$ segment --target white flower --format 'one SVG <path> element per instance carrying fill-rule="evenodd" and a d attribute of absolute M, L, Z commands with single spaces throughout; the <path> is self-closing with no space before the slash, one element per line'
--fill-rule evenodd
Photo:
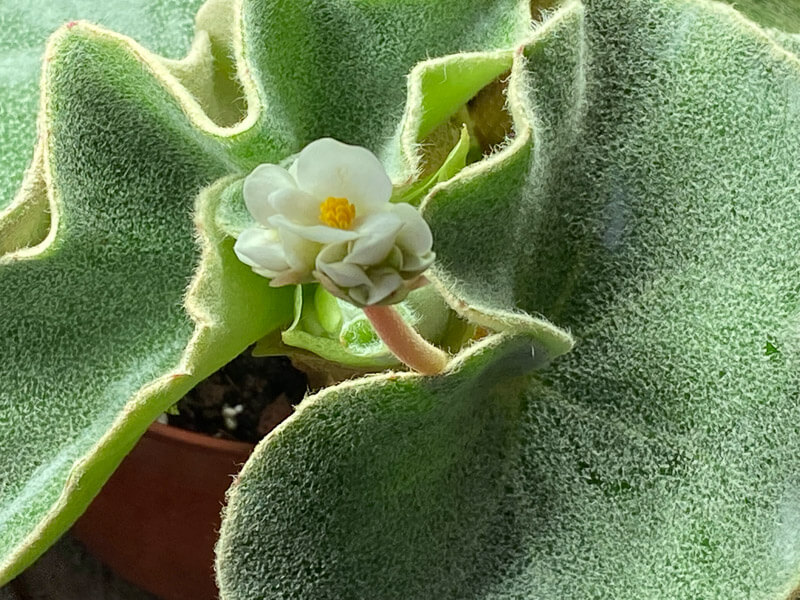
<path fill-rule="evenodd" d="M 392 184 L 379 160 L 367 149 L 342 143 L 330 138 L 323 138 L 313 142 L 303 149 L 288 170 L 273 164 L 261 164 L 244 180 L 244 204 L 259 225 L 243 231 L 237 240 L 234 249 L 239 259 L 259 274 L 271 279 L 270 285 L 278 286 L 319 281 L 333 294 L 360 306 L 398 302 L 433 261 L 432 236 L 428 225 L 415 208 L 407 203 L 391 203 Z"/>

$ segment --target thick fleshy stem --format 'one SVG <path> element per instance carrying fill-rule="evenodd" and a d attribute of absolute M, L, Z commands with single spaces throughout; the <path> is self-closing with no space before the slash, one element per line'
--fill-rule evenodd
<path fill-rule="evenodd" d="M 429 343 L 414 329 L 407 324 L 393 306 L 365 306 L 363 310 L 379 336 L 394 355 L 406 365 L 418 372 L 427 375 L 433 375 L 441 373 L 447 365 L 449 358 L 447 353 Z"/>

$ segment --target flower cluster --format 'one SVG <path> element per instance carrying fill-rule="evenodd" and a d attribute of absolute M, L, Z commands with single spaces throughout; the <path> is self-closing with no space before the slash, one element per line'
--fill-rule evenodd
<path fill-rule="evenodd" d="M 405 203 L 391 203 L 392 185 L 379 159 L 367 149 L 342 143 L 330 138 L 315 140 L 302 150 L 288 170 L 273 164 L 261 164 L 244 181 L 244 201 L 258 225 L 242 231 L 234 247 L 237 256 L 257 273 L 271 279 L 270 285 L 278 286 L 319 281 L 334 295 L 360 306 L 395 303 L 403 299 L 414 283 L 434 260 L 430 228 L 415 207 Z"/>

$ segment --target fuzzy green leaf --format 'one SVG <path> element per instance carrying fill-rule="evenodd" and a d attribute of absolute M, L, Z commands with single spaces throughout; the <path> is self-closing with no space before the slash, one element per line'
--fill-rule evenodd
<path fill-rule="evenodd" d="M 521 395 L 510 383 L 535 365 L 530 340 L 496 335 L 460 358 L 447 376 L 431 377 L 407 374 L 380 375 L 328 389 L 305 401 L 297 412 L 258 447 L 231 490 L 228 513 L 217 550 L 221 594 L 223 599 L 278 598 L 470 598 L 474 587 L 492 580 L 497 574 L 483 565 L 502 566 L 502 546 L 508 533 L 503 510 L 513 511 L 513 503 L 507 503 L 507 462 L 517 443 Z M 279 519 L 269 515 L 264 499 L 281 508 Z"/>
<path fill-rule="evenodd" d="M 361 380 L 315 398 L 259 447 L 233 491 L 217 555 L 224 600 L 315 597 L 454 598 L 785 599 L 800 581 L 800 434 L 800 286 L 800 212 L 797 167 L 800 162 L 800 59 L 768 33 L 723 4 L 694 0 L 570 2 L 547 21 L 516 57 L 508 92 L 516 136 L 504 150 L 434 189 L 424 205 L 436 239 L 438 282 L 457 304 L 501 325 L 528 327 L 527 315 L 540 315 L 576 334 L 577 348 L 538 373 L 522 395 L 521 412 L 500 428 L 480 410 L 494 379 L 483 373 L 467 383 L 459 372 L 427 380 Z M 276 519 L 266 500 L 289 511 L 289 518 Z"/>
<path fill-rule="evenodd" d="M 541 313 L 577 334 L 577 350 L 548 371 L 535 397 L 558 416 L 537 408 L 529 413 L 526 436 L 542 445 L 524 449 L 531 466 L 525 476 L 532 520 L 542 505 L 552 512 L 550 526 L 529 532 L 526 568 L 506 589 L 553 596 L 603 594 L 616 598 L 784 598 L 800 579 L 800 528 L 793 498 L 800 475 L 798 419 L 798 279 L 800 268 L 796 231 L 800 223 L 795 166 L 800 158 L 800 61 L 751 23 L 723 5 L 701 2 L 598 2 L 566 9 L 517 60 L 509 94 L 518 138 L 490 170 L 464 174 L 430 201 L 426 215 L 432 222 L 447 280 L 463 282 L 465 296 L 497 306 L 500 296 L 464 269 L 467 256 L 496 254 L 482 241 L 462 235 L 447 241 L 458 217 L 489 198 L 510 198 L 519 218 L 515 249 L 522 249 L 513 269 L 482 273 L 526 310 Z M 771 362 L 763 356 L 764 336 L 777 338 L 785 359 Z"/>
<path fill-rule="evenodd" d="M 406 101 L 406 77 L 418 62 L 456 52 L 504 50 L 514 46 L 527 30 L 530 11 L 526 0 L 449 0 L 445 2 L 333 2 L 329 0 L 297 3 L 289 7 L 277 0 L 254 0 L 245 4 L 242 17 L 244 43 L 262 103 L 267 107 L 259 123 L 263 144 L 273 149 L 276 157 L 281 158 L 298 151 L 313 140 L 328 136 L 384 154 L 387 143 L 394 135 Z M 494 76 L 494 64 L 479 68 L 447 97 L 440 97 L 427 113 L 426 122 L 430 128 L 454 112 Z"/>
<path fill-rule="evenodd" d="M 228 180 L 201 190 L 235 168 L 221 143 L 197 131 L 163 81 L 164 74 L 132 52 L 127 40 L 82 24 L 62 29 L 48 47 L 41 166 L 54 224 L 43 245 L 0 257 L 0 297 L 5 298 L 0 317 L 0 428 L 0 581 L 5 581 L 29 563 L 78 516 L 123 456 L 152 421 L 199 380 L 232 358 L 251 342 L 277 326 L 291 314 L 291 293 L 270 289 L 234 257 L 232 243 L 212 224 L 218 199 Z M 198 243 L 194 212 L 202 233 Z"/>
<path fill-rule="evenodd" d="M 38 144 L 32 168 L 14 203 L 0 215 L 0 297 L 7 299 L 0 316 L 0 525 L 0 581 L 5 581 L 31 561 L 76 518 L 147 425 L 198 380 L 235 356 L 248 344 L 292 319 L 292 290 L 275 290 L 235 259 L 225 217 L 248 169 L 260 163 L 282 161 L 312 138 L 328 134 L 378 150 L 400 129 L 409 70 L 419 61 L 460 50 L 492 51 L 513 46 L 527 28 L 528 4 L 522 0 L 462 1 L 420 7 L 414 0 L 388 5 L 355 1 L 301 3 L 289 10 L 276 0 L 209 0 L 197 14 L 195 39 L 185 60 L 157 57 L 129 39 L 79 23 L 61 29 L 51 41 L 46 58 Z M 490 73 L 484 70 L 436 108 L 442 118 L 459 107 Z"/>
<path fill-rule="evenodd" d="M 800 1 L 796 0 L 723 0 L 756 22 L 765 27 L 782 31 L 788 33 L 800 33 Z"/>
<path fill-rule="evenodd" d="M 130 36 L 164 56 L 181 57 L 189 47 L 192 30 L 192 20 L 202 0 L 141 0 L 133 4 L 127 0 L 73 0 L 69 2 L 54 2 L 50 0 L 30 0 L 25 2 L 5 2 L 0 5 L 0 142 L 0 211 L 10 202 L 22 181 L 23 174 L 32 154 L 36 133 L 36 117 L 39 92 L 40 59 L 47 37 L 63 23 L 83 19 L 98 23 Z"/>
<path fill-rule="evenodd" d="M 412 184 L 395 189 L 392 198 L 392 202 L 405 202 L 417 206 L 424 197 L 431 189 L 435 185 L 451 178 L 466 166 L 468 154 L 471 146 L 467 124 L 462 124 L 458 140 L 441 165 L 433 174 L 416 181 Z"/>

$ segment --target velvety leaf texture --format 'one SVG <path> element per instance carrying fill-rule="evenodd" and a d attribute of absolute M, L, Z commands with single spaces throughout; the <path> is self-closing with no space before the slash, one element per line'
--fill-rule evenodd
<path fill-rule="evenodd" d="M 482 343 L 461 359 L 448 376 L 426 377 L 407 374 L 380 375 L 329 389 L 306 401 L 295 415 L 258 447 L 230 492 L 230 509 L 217 551 L 221 598 L 382 598 L 468 598 L 493 581 L 503 567 L 510 531 L 507 520 L 516 512 L 506 493 L 513 474 L 507 472 L 509 453 L 516 449 L 521 395 L 512 383 L 535 364 L 529 339 L 498 336 Z M 279 518 L 265 506 L 281 506 Z"/>
<path fill-rule="evenodd" d="M 4 381 L 0 398 L 3 428 L 0 468 L 2 475 L 2 551 L 5 556 L 38 524 L 39 519 L 59 497 L 74 463 L 105 433 L 110 417 L 124 405 L 128 395 L 176 365 L 194 328 L 181 309 L 182 297 L 198 255 L 191 219 L 187 218 L 187 205 L 202 187 L 224 172 L 224 162 L 210 146 L 197 139 L 158 86 L 142 73 L 141 65 L 108 42 L 76 32 L 64 35 L 49 71 L 52 153 L 47 167 L 58 191 L 56 238 L 39 258 L 5 259 L 0 272 L 0 287 L 6 302 L 0 321 Z M 129 437 L 119 444 L 128 448 L 135 438 Z"/>
<path fill-rule="evenodd" d="M 185 60 L 159 58 L 128 38 L 81 22 L 60 28 L 47 46 L 36 152 L 20 193 L 0 216 L 0 357 L 0 584 L 25 567 L 74 521 L 145 428 L 189 388 L 267 333 L 292 322 L 292 289 L 274 289 L 233 256 L 233 239 L 215 224 L 220 205 L 254 164 L 283 160 L 313 137 L 329 134 L 380 151 L 400 129 L 409 72 L 419 61 L 466 49 L 507 51 L 529 30 L 526 1 L 421 3 L 415 0 L 393 3 L 330 0 L 291 4 L 274 0 L 208 1 L 196 16 L 196 37 Z M 477 93 L 485 74 L 439 105 L 431 125 L 457 111 L 470 87 Z M 320 56 L 336 76 L 319 77 Z M 283 81 L 288 68 L 301 78 Z M 180 51 L 165 40 L 161 50 Z"/>
<path fill-rule="evenodd" d="M 46 39 L 56 28 L 66 22 L 83 19 L 99 23 L 131 36 L 155 51 L 170 57 L 180 57 L 187 51 L 191 38 L 193 17 L 202 0 L 143 0 L 133 3 L 126 0 L 73 0 L 69 2 L 46 0 L 31 0 L 24 2 L 5 2 L 0 5 L 0 136 L 0 209 L 4 208 L 12 199 L 21 182 L 26 167 L 30 160 L 36 134 L 35 126 L 39 89 L 40 61 Z"/>
<path fill-rule="evenodd" d="M 114 467 L 152 420 L 195 383 L 279 323 L 271 320 L 291 312 L 291 294 L 269 289 L 233 257 L 232 244 L 208 226 L 199 245 L 193 215 L 199 191 L 233 168 L 219 144 L 196 131 L 171 95 L 119 38 L 82 25 L 63 29 L 51 45 L 48 62 L 43 177 L 48 183 L 54 230 L 41 246 L 0 258 L 0 295 L 5 299 L 0 318 L 0 353 L 3 357 L 0 394 L 0 551 L 3 579 L 31 561 L 77 517 Z M 215 281 L 211 288 L 196 280 L 187 295 L 204 250 L 202 273 Z M 226 337 L 210 341 L 222 320 Z M 197 212 L 214 214 L 216 206 L 206 209 L 200 202 Z M 232 295 L 223 304 L 218 298 L 224 292 Z M 271 305 L 276 312 L 253 309 Z"/>
<path fill-rule="evenodd" d="M 219 547 L 219 576 L 225 600 L 260 598 L 443 598 L 786 599 L 800 580 L 800 347 L 800 203 L 800 61 L 785 45 L 729 7 L 705 1 L 596 0 L 570 3 L 552 15 L 515 58 L 507 96 L 516 134 L 502 151 L 434 189 L 423 207 L 436 239 L 438 284 L 466 305 L 510 315 L 540 315 L 575 334 L 576 348 L 540 371 L 521 393 L 520 416 L 508 412 L 503 427 L 472 412 L 467 424 L 417 410 L 435 387 L 436 411 L 500 411 L 505 405 L 483 386 L 468 392 L 460 370 L 431 380 L 385 378 L 352 383 L 315 398 L 260 446 L 232 493 Z M 442 439 L 476 425 L 483 435 Z M 387 486 L 387 472 L 407 476 L 402 485 Z M 450 468 L 432 473 L 428 466 L 445 462 Z M 404 410 L 420 420 L 406 423 Z"/>
<path fill-rule="evenodd" d="M 297 152 L 314 139 L 329 136 L 347 143 L 362 145 L 382 154 L 394 135 L 405 105 L 407 75 L 416 64 L 428 58 L 472 50 L 484 51 L 513 46 L 528 29 L 529 3 L 516 0 L 450 0 L 443 2 L 412 0 L 397 2 L 356 0 L 345 2 L 317 1 L 254 0 L 243 5 L 242 25 L 248 60 L 254 70 L 254 79 L 267 109 L 261 122 L 262 138 L 269 141 L 281 156 Z M 454 112 L 468 97 L 452 103 L 450 113 Z M 442 111 L 441 119 L 450 115 Z"/>
<path fill-rule="evenodd" d="M 756 22 L 767 28 L 772 28 L 789 33 L 800 33 L 800 1 L 796 0 L 723 0 Z"/>

